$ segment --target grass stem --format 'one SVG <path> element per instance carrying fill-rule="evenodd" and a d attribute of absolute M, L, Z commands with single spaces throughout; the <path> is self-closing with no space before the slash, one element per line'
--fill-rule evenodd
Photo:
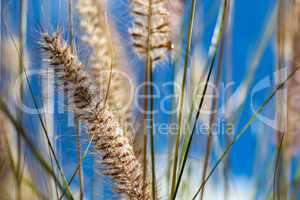
<path fill-rule="evenodd" d="M 216 35 L 214 35 L 216 40 L 214 44 L 213 42 L 213 47 L 214 47 L 212 59 L 210 65 L 208 74 L 206 79 L 204 88 L 200 101 L 196 115 L 192 130 L 188 142 L 186 152 L 184 152 L 183 161 L 180 171 L 177 183 L 176 184 L 174 194 L 172 197 L 172 200 L 175 200 L 181 181 L 186 164 L 189 152 L 196 129 L 198 118 L 199 120 L 200 112 L 202 107 L 209 82 L 213 69 L 214 64 L 217 56 L 218 48 L 223 32 L 224 21 L 226 17 L 226 9 L 228 1 L 224 0 L 224 3 L 221 10 L 222 11 L 220 17 L 220 23 L 218 27 L 215 30 Z M 211 40 L 214 41 L 214 39 Z"/>
<path fill-rule="evenodd" d="M 172 173 L 171 193 L 170 198 L 172 199 L 174 198 L 175 190 L 177 175 L 178 161 L 179 151 L 179 147 L 181 136 L 183 118 L 184 106 L 184 100 L 186 93 L 186 87 L 187 71 L 189 63 L 189 60 L 191 48 L 192 35 L 193 29 L 194 20 L 196 7 L 196 0 L 192 0 L 192 4 L 189 21 L 189 25 L 187 33 L 187 44 L 186 48 L 184 66 L 184 70 L 182 79 L 181 94 L 179 101 L 178 128 L 176 139 L 174 157 L 174 161 Z"/>

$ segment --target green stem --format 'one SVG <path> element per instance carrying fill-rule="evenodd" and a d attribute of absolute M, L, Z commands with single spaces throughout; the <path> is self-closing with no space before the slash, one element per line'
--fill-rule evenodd
<path fill-rule="evenodd" d="M 145 120 L 144 125 L 145 123 L 147 128 L 148 126 L 148 89 L 149 85 L 148 85 L 150 82 L 150 142 L 151 154 L 152 180 L 152 199 L 155 200 L 156 198 L 156 184 L 155 163 L 155 156 L 154 135 L 154 119 L 153 112 L 154 108 L 153 89 L 153 62 L 151 56 L 151 52 L 152 48 L 151 47 L 152 21 L 152 0 L 149 0 L 147 22 L 148 20 L 148 24 L 147 51 L 147 58 L 146 75 L 145 73 L 146 79 L 146 84 L 145 93 L 146 97 L 145 101 L 144 106 L 146 109 L 144 110 L 145 114 Z M 146 139 L 146 135 L 144 140 L 145 144 L 144 151 L 144 165 L 146 161 L 147 137 Z M 145 178 L 144 176 L 144 180 L 145 182 Z"/>
<path fill-rule="evenodd" d="M 190 13 L 189 26 L 187 38 L 187 45 L 185 55 L 184 68 L 184 72 L 183 74 L 181 91 L 182 91 L 179 102 L 179 109 L 178 124 L 178 128 L 175 146 L 174 158 L 174 162 L 172 174 L 172 178 L 171 193 L 170 198 L 172 199 L 174 195 L 175 191 L 176 182 L 177 176 L 178 161 L 179 149 L 180 140 L 181 136 L 182 122 L 183 115 L 184 109 L 183 110 L 184 104 L 184 100 L 186 92 L 186 87 L 187 71 L 189 63 L 189 59 L 191 47 L 192 35 L 193 29 L 193 25 L 196 7 L 196 0 L 192 0 L 192 9 Z"/>
<path fill-rule="evenodd" d="M 204 166 L 202 176 L 202 182 L 203 182 L 206 176 L 208 167 L 209 160 L 210 158 L 213 136 L 212 134 L 213 132 L 212 128 L 214 123 L 216 122 L 217 113 L 214 112 L 218 112 L 217 111 L 219 95 L 215 97 L 214 96 L 211 112 L 210 122 L 209 135 L 207 141 Z M 218 89 L 220 85 L 221 78 L 222 72 L 222 66 L 223 62 L 222 61 L 224 53 L 225 37 L 222 37 L 220 45 L 220 49 L 218 66 L 217 71 L 217 77 L 214 83 L 215 87 Z M 200 200 L 203 200 L 204 194 L 204 186 L 202 190 L 201 189 Z M 225 18 L 224 23 L 224 32 L 226 33 L 227 22 L 227 18 Z M 229 11 L 230 0 L 229 1 L 227 5 L 227 8 L 225 8 L 227 14 Z"/>
<path fill-rule="evenodd" d="M 204 166 L 202 174 L 202 182 L 203 182 L 206 176 L 211 152 L 213 136 L 213 131 L 212 129 L 213 125 L 216 121 L 217 114 L 215 110 L 217 110 L 218 104 L 218 96 L 216 97 L 214 97 L 211 111 L 210 124 L 209 133 L 207 141 L 206 149 Z M 222 60 L 224 52 L 224 37 L 222 37 L 222 39 L 220 47 L 220 54 L 219 59 L 217 72 L 217 76 L 216 80 L 214 84 L 218 90 L 220 84 L 222 71 Z M 204 186 L 202 190 L 201 189 L 200 200 L 203 200 L 204 194 Z"/>
<path fill-rule="evenodd" d="M 150 59 L 150 79 L 149 77 L 150 83 L 150 124 L 150 140 L 151 154 L 152 172 L 152 195 L 153 199 L 156 199 L 156 182 L 155 163 L 155 154 L 154 135 L 154 97 L 153 99 L 154 92 L 153 73 L 152 66 L 152 62 Z"/>
<path fill-rule="evenodd" d="M 147 119 L 147 109 L 148 101 L 147 97 L 148 93 L 148 88 L 146 84 L 144 87 L 144 92 L 145 98 L 144 96 L 143 110 L 144 126 L 144 130 L 143 147 L 143 184 L 144 186 L 148 183 L 146 183 L 147 171 L 147 147 L 148 142 Z M 148 77 L 148 70 L 145 70 L 145 80 L 147 84 L 148 80 L 147 82 Z M 145 197 L 145 190 L 143 196 Z"/>
<path fill-rule="evenodd" d="M 191 134 L 188 142 L 186 151 L 184 152 L 183 161 L 182 167 L 181 167 L 177 183 L 176 184 L 174 195 L 172 196 L 172 200 L 175 200 L 177 194 L 186 164 L 188 155 L 196 128 L 198 119 L 199 119 L 200 113 L 204 100 L 208 85 L 212 72 L 213 68 L 217 55 L 217 51 L 220 41 L 222 37 L 224 22 L 224 21 L 226 17 L 226 12 L 225 8 L 227 7 L 228 0 L 224 0 L 224 3 L 222 8 L 222 12 L 220 16 L 220 24 L 215 31 L 216 31 L 216 40 L 214 45 L 213 45 L 215 49 L 214 48 L 212 59 L 210 65 L 208 74 L 206 80 L 205 85 L 200 101 L 196 115 Z"/>

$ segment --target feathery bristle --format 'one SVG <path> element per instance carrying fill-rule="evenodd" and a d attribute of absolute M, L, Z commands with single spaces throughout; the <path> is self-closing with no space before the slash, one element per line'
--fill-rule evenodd
<path fill-rule="evenodd" d="M 172 50 L 172 43 L 170 37 L 169 14 L 167 7 L 167 0 L 132 0 L 131 6 L 132 8 L 131 14 L 132 13 L 134 22 L 132 26 L 133 27 L 128 30 L 132 38 L 132 44 L 136 53 L 140 58 L 146 59 L 148 51 L 152 60 L 153 61 L 161 61 L 165 59 L 167 51 Z"/>
<path fill-rule="evenodd" d="M 71 53 L 70 49 L 66 44 L 62 44 L 60 33 L 57 33 L 53 36 L 44 35 L 43 49 L 49 54 L 49 64 L 54 67 L 54 69 L 59 79 L 67 88 L 71 105 L 73 110 L 81 119 L 87 123 L 90 137 L 94 138 L 93 140 L 96 151 L 102 155 L 102 161 L 104 168 L 105 166 L 104 174 L 111 177 L 115 184 L 115 191 L 126 198 L 134 200 L 150 200 L 149 188 L 148 183 L 145 187 L 143 183 L 142 169 L 141 165 L 134 153 L 133 148 L 130 144 L 129 139 L 124 136 L 124 132 L 110 110 L 108 105 L 103 103 L 103 98 L 92 84 L 90 78 L 83 69 L 82 65 L 75 56 Z M 145 190 L 145 196 L 143 195 Z"/>

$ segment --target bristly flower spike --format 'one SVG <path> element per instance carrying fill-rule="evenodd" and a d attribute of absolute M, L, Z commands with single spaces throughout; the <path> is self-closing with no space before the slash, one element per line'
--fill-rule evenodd
<path fill-rule="evenodd" d="M 173 47 L 171 40 L 170 30 L 169 13 L 167 9 L 167 0 L 132 0 L 131 7 L 131 11 L 133 18 L 133 24 L 129 31 L 132 38 L 132 44 L 135 51 L 138 56 L 146 61 L 148 51 L 153 62 L 157 62 L 165 60 L 167 52 L 171 50 Z M 149 25 L 151 27 L 148 29 Z"/>
<path fill-rule="evenodd" d="M 59 33 L 54 34 L 54 36 L 44 35 L 42 48 L 48 53 L 49 63 L 53 68 L 58 78 L 67 88 L 69 97 L 69 103 L 73 112 L 83 121 L 87 124 L 89 137 L 93 139 L 96 152 L 101 155 L 104 168 L 103 174 L 108 176 L 113 180 L 114 186 L 114 191 L 123 197 L 129 200 L 150 200 L 150 192 L 149 184 L 144 184 L 142 167 L 134 152 L 133 148 L 120 125 L 111 111 L 108 105 L 104 103 L 104 98 L 93 85 L 89 76 L 84 70 L 82 65 L 74 54 L 73 55 L 69 47 L 63 42 Z"/>

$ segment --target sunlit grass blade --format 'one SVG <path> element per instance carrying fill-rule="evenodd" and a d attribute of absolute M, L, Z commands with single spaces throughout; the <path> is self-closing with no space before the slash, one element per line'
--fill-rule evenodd
<path fill-rule="evenodd" d="M 206 92 L 208 85 L 213 69 L 214 64 L 217 56 L 218 48 L 220 41 L 222 37 L 224 22 L 226 15 L 225 9 L 227 6 L 228 1 L 224 0 L 224 1 L 220 9 L 221 13 L 219 16 L 218 23 L 215 29 L 215 32 L 212 40 L 212 44 L 211 45 L 212 49 L 210 49 L 211 53 L 213 53 L 212 59 L 209 67 L 209 71 L 207 75 L 203 92 L 200 101 L 193 126 L 191 134 L 189 138 L 186 150 L 184 153 L 182 164 L 177 182 L 176 183 L 174 194 L 172 197 L 173 200 L 176 198 L 180 184 L 182 178 L 186 163 L 188 155 L 191 145 L 196 128 L 197 122 L 199 118 L 201 109 L 203 104 Z"/>
<path fill-rule="evenodd" d="M 201 74 L 201 78 L 200 78 L 198 83 L 196 84 L 200 85 L 208 72 L 209 68 L 210 70 L 211 63 L 215 56 L 216 51 L 218 51 L 218 46 L 215 41 L 215 37 L 216 39 L 219 35 L 221 30 L 220 27 L 221 20 L 219 20 L 215 26 L 215 30 L 210 43 L 209 52 L 207 60 L 205 64 L 205 68 L 203 74 Z M 195 105 L 195 103 L 192 103 L 191 109 L 189 111 L 188 119 L 185 128 L 184 141 L 182 147 L 180 163 L 182 163 L 188 144 L 191 128 L 190 126 L 192 122 L 194 116 L 193 115 L 196 108 Z M 219 10 L 219 19 L 222 15 L 223 9 L 222 5 Z M 200 93 L 199 88 L 196 92 L 197 92 L 198 95 Z"/>
<path fill-rule="evenodd" d="M 288 77 L 281 83 L 280 83 L 267 99 L 266 99 L 254 113 L 251 117 L 243 127 L 235 136 L 230 144 L 228 145 L 223 153 L 217 161 L 215 165 L 213 167 L 208 175 L 205 179 L 201 184 L 194 196 L 193 199 L 194 200 L 203 188 L 207 182 L 219 165 L 231 150 L 233 146 L 240 138 L 247 129 L 256 118 L 258 114 L 260 114 L 268 103 L 270 102 L 277 93 L 280 90 L 285 86 L 289 79 L 290 80 L 291 79 L 300 68 L 300 67 L 297 67 L 294 71 L 290 73 Z M 230 128 L 226 130 L 226 134 L 231 133 L 232 131 Z"/>
<path fill-rule="evenodd" d="M 193 30 L 194 20 L 196 8 L 196 0 L 192 0 L 191 10 L 190 13 L 189 24 L 187 34 L 187 44 L 185 53 L 184 68 L 182 80 L 181 84 L 181 93 L 179 101 L 178 122 L 178 128 L 175 145 L 174 160 L 171 179 L 172 180 L 171 185 L 171 191 L 170 198 L 172 199 L 175 193 L 175 190 L 177 175 L 178 166 L 179 148 L 181 136 L 184 107 L 184 99 L 186 94 L 186 90 L 187 70 L 188 69 L 191 47 L 192 36 Z"/>

